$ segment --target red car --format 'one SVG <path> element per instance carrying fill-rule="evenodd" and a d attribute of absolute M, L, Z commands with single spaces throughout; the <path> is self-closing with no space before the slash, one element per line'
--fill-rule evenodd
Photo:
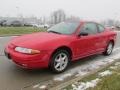
<path fill-rule="evenodd" d="M 57 73 L 63 72 L 68 66 L 71 61 L 79 60 L 81 58 L 96 54 L 102 53 L 105 55 L 109 55 L 111 54 L 115 43 L 116 37 L 116 33 L 111 30 L 106 29 L 100 24 L 93 22 L 83 22 L 71 21 L 67 21 L 58 24 L 52 27 L 46 32 L 42 32 L 31 34 L 25 35 L 15 38 L 9 42 L 5 49 L 5 54 L 8 58 L 13 60 L 16 64 L 22 67 L 30 69 L 44 68 L 48 68 L 48 67 L 53 71 Z"/>

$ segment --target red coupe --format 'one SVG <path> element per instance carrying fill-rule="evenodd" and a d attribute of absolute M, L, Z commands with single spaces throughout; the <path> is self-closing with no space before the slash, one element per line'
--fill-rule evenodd
<path fill-rule="evenodd" d="M 9 42 L 5 49 L 5 54 L 8 58 L 13 60 L 16 64 L 22 67 L 30 69 L 44 68 L 48 68 L 48 67 L 54 72 L 59 73 L 64 71 L 68 66 L 71 61 L 79 60 L 81 58 L 92 55 L 102 53 L 105 55 L 109 55 L 111 54 L 115 43 L 116 37 L 116 33 L 111 30 L 105 28 L 100 24 L 93 22 L 88 22 L 84 21 L 80 22 L 74 21 L 67 21 L 58 24 L 48 29 L 47 32 L 42 32 L 25 35 L 18 37 L 15 38 Z"/>

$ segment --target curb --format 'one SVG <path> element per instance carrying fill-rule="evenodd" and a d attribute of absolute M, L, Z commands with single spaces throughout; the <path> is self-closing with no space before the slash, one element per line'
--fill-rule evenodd
<path fill-rule="evenodd" d="M 116 62 L 120 60 L 118 59 L 114 59 L 116 60 L 110 63 L 105 66 L 93 71 L 81 77 L 74 78 L 68 81 L 66 81 L 66 82 L 59 85 L 55 87 L 48 89 L 51 90 L 61 90 L 66 87 L 72 84 L 73 83 L 74 83 L 81 80 L 82 79 L 89 76 L 90 75 L 97 73 L 97 72 L 102 70 L 110 66 Z"/>

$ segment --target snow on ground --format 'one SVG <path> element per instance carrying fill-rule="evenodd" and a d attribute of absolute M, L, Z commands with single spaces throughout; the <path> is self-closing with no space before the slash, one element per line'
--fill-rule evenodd
<path fill-rule="evenodd" d="M 65 79 L 72 76 L 72 74 L 70 73 L 66 73 L 68 74 L 64 74 L 58 77 L 59 76 L 54 77 L 54 81 L 64 81 L 64 79 Z"/>
<path fill-rule="evenodd" d="M 85 82 L 79 82 L 79 85 L 76 85 L 72 84 L 73 90 L 86 90 L 86 89 L 95 87 L 100 80 L 99 78 L 94 79 L 96 80 L 92 80 L 89 82 L 83 83 Z"/>
<path fill-rule="evenodd" d="M 107 65 L 108 64 L 112 62 L 116 59 L 120 58 L 120 54 L 119 51 L 120 53 L 120 48 L 116 48 L 115 50 L 114 48 L 114 53 L 112 55 L 108 56 L 103 56 L 101 55 L 98 57 L 93 58 L 93 60 L 87 61 L 85 63 L 78 66 L 74 68 L 70 69 L 67 71 L 58 75 L 56 75 L 53 77 L 53 81 L 60 81 L 60 82 L 70 78 L 71 77 L 75 77 L 73 76 L 79 77 L 77 76 L 82 76 L 86 75 L 92 71 L 96 70 L 97 69 Z M 89 82 L 83 83 L 83 82 L 79 84 L 79 86 L 77 87 L 76 85 L 76 88 L 78 88 L 77 90 L 85 90 L 87 88 L 96 86 L 97 82 L 98 84 L 99 79 L 94 79 L 96 80 L 93 80 Z M 112 72 L 108 70 L 103 72 L 102 72 L 98 75 L 102 76 L 106 76 L 112 74 Z M 42 89 L 46 88 L 48 86 L 42 85 L 41 86 L 38 84 L 36 85 L 34 85 L 33 88 L 37 88 Z M 115 63 L 115 65 L 120 65 L 120 63 Z M 75 87 L 74 88 L 74 90 L 76 90 Z"/>
<path fill-rule="evenodd" d="M 109 68 L 115 70 L 117 67 L 118 66 L 112 66 Z"/>
<path fill-rule="evenodd" d="M 112 73 L 112 71 L 108 70 L 105 71 L 100 73 L 99 72 L 99 76 L 103 77 L 106 76 L 113 74 Z"/>
<path fill-rule="evenodd" d="M 120 62 L 116 62 L 115 65 L 116 66 L 120 65 Z"/>
<path fill-rule="evenodd" d="M 79 71 L 78 74 L 75 75 L 76 77 L 81 76 L 83 76 L 87 74 L 88 72 L 83 71 L 85 72 L 81 71 Z"/>
<path fill-rule="evenodd" d="M 41 85 L 40 87 L 40 84 L 37 84 L 32 87 L 33 89 L 37 88 L 42 89 L 46 89 L 48 87 L 45 85 Z"/>
<path fill-rule="evenodd" d="M 89 61 L 86 63 L 76 67 L 67 71 L 66 72 L 59 75 L 54 76 L 53 79 L 55 81 L 64 81 L 65 79 L 74 75 L 77 76 L 83 76 L 91 72 L 92 71 L 93 71 L 110 63 L 114 61 L 115 60 L 120 58 L 120 54 L 119 51 L 120 53 L 120 48 L 116 48 L 115 47 L 114 52 L 112 55 L 108 56 L 102 56 L 102 55 L 99 57 L 98 57 L 94 60 Z M 111 73 L 109 72 L 107 71 L 107 73 Z"/>
<path fill-rule="evenodd" d="M 119 65 L 120 67 L 120 62 L 116 62 L 113 67 L 112 65 L 110 68 L 111 69 L 113 69 L 114 70 L 118 68 Z"/>
<path fill-rule="evenodd" d="M 45 85 L 43 85 L 38 88 L 43 89 L 45 90 L 47 86 Z"/>
<path fill-rule="evenodd" d="M 35 88 L 39 87 L 40 84 L 36 84 L 38 85 L 34 85 L 33 88 Z"/>

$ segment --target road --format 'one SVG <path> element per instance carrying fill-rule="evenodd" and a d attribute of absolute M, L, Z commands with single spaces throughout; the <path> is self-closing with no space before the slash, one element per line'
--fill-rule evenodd
<path fill-rule="evenodd" d="M 34 70 L 25 70 L 18 67 L 10 60 L 7 59 L 4 55 L 4 48 L 8 41 L 12 39 L 14 37 L 0 37 L 0 90 L 20 90 L 22 88 L 26 88 L 34 84 L 36 84 L 40 82 L 42 82 L 53 79 L 56 75 L 51 73 L 48 69 Z M 96 60 L 96 58 L 100 58 L 102 59 L 105 57 L 101 55 L 94 55 L 96 56 L 92 56 L 88 58 L 84 58 L 84 60 L 82 60 L 75 62 L 70 66 L 69 70 L 75 68 L 80 65 L 88 63 L 91 61 Z M 117 39 L 117 41 L 115 47 L 116 48 L 120 47 L 120 32 L 118 32 Z"/>

